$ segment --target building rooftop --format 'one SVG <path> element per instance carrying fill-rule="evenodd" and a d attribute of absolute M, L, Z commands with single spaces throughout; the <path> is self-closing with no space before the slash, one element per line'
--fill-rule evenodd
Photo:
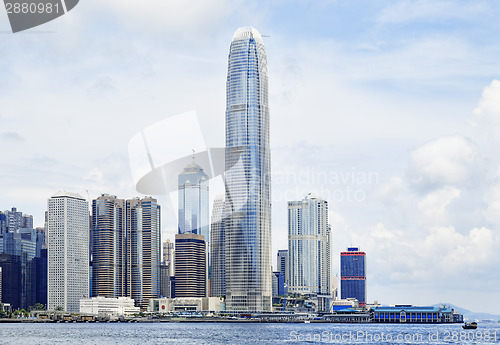
<path fill-rule="evenodd" d="M 87 200 L 86 199 L 77 193 L 73 193 L 64 191 L 63 192 L 59 191 L 50 198 L 57 198 L 66 197 L 83 200 Z"/>
<path fill-rule="evenodd" d="M 399 307 L 395 306 L 397 307 L 379 307 L 372 309 L 376 312 L 399 312 L 403 311 L 412 312 L 437 312 L 441 311 L 446 313 L 447 309 L 441 309 L 437 307 L 428 306 L 403 306 Z"/>
<path fill-rule="evenodd" d="M 254 28 L 250 26 L 246 27 L 244 27 L 238 28 L 233 37 L 232 41 L 254 38 L 257 43 L 264 44 L 260 33 Z"/>

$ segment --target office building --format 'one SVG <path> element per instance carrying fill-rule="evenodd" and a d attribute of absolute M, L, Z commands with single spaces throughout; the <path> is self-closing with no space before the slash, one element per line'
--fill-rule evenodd
<path fill-rule="evenodd" d="M 277 259 L 277 270 L 283 274 L 285 284 L 288 284 L 289 264 L 288 250 L 278 250 Z"/>
<path fill-rule="evenodd" d="M 40 255 L 42 249 L 43 239 L 43 234 L 39 233 L 33 229 L 20 228 L 15 232 L 10 232 L 0 235 L 0 253 L 9 254 L 19 262 L 19 266 L 20 286 L 18 292 L 20 296 L 19 304 L 15 303 L 15 308 L 27 308 L 43 301 L 46 303 L 46 297 L 41 299 L 37 299 L 37 289 L 38 279 L 42 279 L 37 274 L 37 265 L 43 264 Z"/>
<path fill-rule="evenodd" d="M 226 271 L 225 256 L 226 252 L 224 227 L 223 223 L 224 217 L 223 215 L 224 211 L 224 196 L 217 196 L 214 201 L 212 211 L 210 235 L 210 246 L 211 250 L 210 259 L 210 296 L 215 297 L 225 296 L 226 292 Z"/>
<path fill-rule="evenodd" d="M 331 280 L 331 261 L 330 250 L 331 246 L 330 229 L 328 222 L 328 202 L 322 199 L 309 196 L 300 201 L 292 201 L 288 202 L 288 236 L 289 258 L 289 270 L 288 293 L 293 294 L 307 295 L 312 297 L 327 296 L 331 294 L 330 288 Z"/>
<path fill-rule="evenodd" d="M 193 162 L 184 168 L 183 172 L 178 175 L 178 220 L 179 234 L 189 233 L 203 235 L 207 243 L 209 240 L 209 184 L 208 177 L 200 166 Z"/>
<path fill-rule="evenodd" d="M 33 216 L 31 215 L 23 215 L 22 218 L 22 228 L 33 229 Z"/>
<path fill-rule="evenodd" d="M 171 281 L 173 277 L 174 271 L 174 262 L 175 248 L 174 244 L 168 238 L 163 244 L 163 258 L 162 263 L 160 266 L 160 297 L 165 297 L 170 298 L 172 295 L 172 286 Z"/>
<path fill-rule="evenodd" d="M 19 229 L 22 228 L 23 222 L 22 216 L 22 212 L 17 212 L 17 208 L 13 207 L 12 206 L 11 211 L 6 210 L 4 213 L 6 215 L 7 227 L 7 232 L 15 232 Z"/>
<path fill-rule="evenodd" d="M 202 168 L 193 162 L 184 168 L 183 172 L 178 175 L 178 207 L 179 223 L 178 227 L 179 233 L 175 237 L 175 297 L 207 297 L 208 261 L 209 229 L 209 190 L 208 177 L 204 172 Z"/>
<path fill-rule="evenodd" d="M 7 233 L 8 226 L 7 215 L 0 211 L 0 235 L 6 233 Z"/>
<path fill-rule="evenodd" d="M 161 264 L 159 268 L 160 280 L 160 292 L 159 296 L 162 297 L 170 298 L 171 296 L 170 274 L 169 269 L 169 265 Z"/>
<path fill-rule="evenodd" d="M 48 235 L 48 309 L 53 310 L 61 308 L 66 311 L 73 312 L 79 312 L 79 300 L 84 296 L 89 296 L 89 208 L 88 203 L 81 195 L 65 192 L 58 192 L 48 200 Z"/>
<path fill-rule="evenodd" d="M 103 194 L 92 202 L 92 220 L 91 237 L 92 269 L 92 296 L 99 296 L 112 298 L 117 297 L 126 296 L 126 251 L 125 200 L 107 194 Z"/>
<path fill-rule="evenodd" d="M 206 245 L 203 235 L 191 234 L 176 234 L 175 239 L 175 297 L 207 297 L 206 276 Z"/>
<path fill-rule="evenodd" d="M 272 288 L 271 283 L 271 162 L 269 138 L 269 113 L 267 59 L 263 40 L 259 32 L 251 27 L 237 29 L 232 40 L 228 60 L 228 70 L 226 90 L 226 133 L 225 176 L 226 196 L 225 209 L 226 271 L 226 306 L 229 311 L 271 311 Z"/>
<path fill-rule="evenodd" d="M 2 273 L 2 282 L 1 287 L 2 303 L 9 303 L 12 309 L 18 309 L 22 307 L 21 303 L 22 279 L 21 273 L 22 274 L 20 257 L 18 256 L 7 254 L 0 254 L 0 266 Z"/>
<path fill-rule="evenodd" d="M 163 244 L 163 264 L 168 265 L 172 269 L 174 261 L 174 250 L 175 248 L 174 243 L 170 242 L 170 239 L 167 239 Z"/>
<path fill-rule="evenodd" d="M 345 252 L 341 252 L 340 264 L 341 266 L 341 299 L 355 298 L 359 301 L 359 306 L 366 306 L 366 253 L 361 251 L 356 247 L 351 247 Z"/>
<path fill-rule="evenodd" d="M 126 292 L 126 296 L 131 297 L 142 310 L 146 310 L 150 299 L 159 297 L 160 291 L 160 247 L 161 243 L 160 234 L 161 226 L 160 222 L 161 216 L 160 207 L 155 199 L 151 197 L 144 197 L 143 199 L 135 198 L 126 201 L 127 253 Z"/>
<path fill-rule="evenodd" d="M 34 258 L 31 263 L 32 267 L 32 279 L 32 283 L 34 294 L 34 303 L 30 304 L 33 306 L 37 303 L 47 306 L 47 299 L 48 277 L 48 248 L 41 248 L 40 255 Z"/>
<path fill-rule="evenodd" d="M 278 296 L 284 296 L 285 294 L 285 283 L 284 276 L 281 272 L 277 271 L 273 272 L 272 281 L 272 285 L 273 297 Z"/>

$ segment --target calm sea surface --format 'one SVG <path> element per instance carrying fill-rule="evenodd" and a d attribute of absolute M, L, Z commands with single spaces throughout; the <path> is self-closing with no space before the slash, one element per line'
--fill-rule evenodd
<path fill-rule="evenodd" d="M 446 325 L 398 325 L 376 324 L 261 324 L 239 323 L 106 323 L 7 324 L 3 323 L 0 327 L 0 344 L 117 344 L 121 345 L 134 344 L 180 344 L 184 345 L 199 344 L 321 344 L 329 343 L 352 344 L 500 344 L 500 323 L 479 323 L 478 329 L 463 331 L 460 324 Z"/>

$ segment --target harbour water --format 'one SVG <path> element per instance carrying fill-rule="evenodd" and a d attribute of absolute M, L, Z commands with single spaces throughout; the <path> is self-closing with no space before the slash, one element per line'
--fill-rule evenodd
<path fill-rule="evenodd" d="M 121 345 L 136 344 L 180 344 L 184 345 L 221 344 L 335 344 L 500 344 L 500 323 L 479 323 L 477 330 L 463 330 L 460 324 L 395 325 L 391 324 L 336 324 L 272 323 L 268 324 L 244 323 L 51 323 L 47 324 L 3 323 L 0 327 L 0 345 L 17 344 L 117 344 Z"/>

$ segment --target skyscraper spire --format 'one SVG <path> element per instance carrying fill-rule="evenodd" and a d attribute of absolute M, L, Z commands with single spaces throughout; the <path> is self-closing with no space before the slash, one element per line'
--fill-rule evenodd
<path fill-rule="evenodd" d="M 267 59 L 262 38 L 258 31 L 250 26 L 236 30 L 231 44 L 228 62 L 226 112 L 226 150 L 225 157 L 226 171 L 225 175 L 226 195 L 225 212 L 226 268 L 226 303 L 228 310 L 247 311 L 267 311 L 271 309 L 271 219 L 270 174 L 269 117 Z"/>

